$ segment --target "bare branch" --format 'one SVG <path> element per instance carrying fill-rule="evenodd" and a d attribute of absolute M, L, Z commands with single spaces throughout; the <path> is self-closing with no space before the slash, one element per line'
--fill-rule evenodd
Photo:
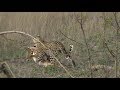
<path fill-rule="evenodd" d="M 105 37 L 106 35 L 105 36 L 106 24 L 107 24 L 106 21 L 107 21 L 106 18 L 105 13 L 103 13 L 104 26 L 103 36 L 104 35 L 102 38 L 103 42 L 111 56 L 114 58 L 115 58 L 115 55 L 113 51 L 111 50 L 110 49 L 106 41 Z"/>
<path fill-rule="evenodd" d="M 119 77 L 117 76 L 118 72 L 118 46 L 119 48 L 118 43 L 118 36 L 120 28 L 118 21 L 117 14 L 117 13 L 116 11 L 115 13 L 113 13 L 115 21 L 117 26 L 116 31 L 117 40 L 116 41 L 116 53 L 115 66 L 115 77 Z"/>
<path fill-rule="evenodd" d="M 112 49 L 111 51 L 110 49 L 105 41 L 104 42 L 104 43 L 108 51 L 114 59 L 115 57 L 115 56 L 113 52 L 112 53 Z"/>
<path fill-rule="evenodd" d="M 118 44 L 116 39 L 116 50 L 117 48 L 116 52 L 116 56 L 114 52 L 111 52 L 113 51 L 109 49 L 111 48 L 109 48 L 107 43 L 106 42 L 105 36 L 106 24 L 107 24 L 106 21 L 107 21 L 105 15 L 105 13 L 103 13 L 104 25 L 104 34 L 103 32 L 104 36 L 102 39 L 103 39 L 103 42 L 111 56 L 112 56 L 115 62 L 115 77 L 117 77 L 118 71 L 117 67 L 118 65 L 117 66 L 118 60 L 118 55 L 117 57 L 118 53 Z M 114 13 L 113 13 L 115 17 L 116 24 L 118 25 L 117 20 L 116 14 Z M 118 33 L 118 29 L 119 25 L 117 28 L 117 35 Z"/>
<path fill-rule="evenodd" d="M 72 41 L 76 42 L 78 44 L 82 44 L 79 42 L 75 41 L 75 40 L 70 38 L 64 34 L 64 33 L 59 30 L 60 33 L 67 38 Z"/>
<path fill-rule="evenodd" d="M 117 34 L 118 32 L 119 28 L 120 30 L 119 22 L 118 24 L 117 12 L 113 12 L 114 17 L 117 27 Z"/>
<path fill-rule="evenodd" d="M 86 46 L 88 54 L 89 63 L 90 73 L 91 73 L 91 77 L 93 77 L 93 75 L 91 67 L 92 66 L 91 61 L 90 49 L 89 48 L 86 37 L 84 30 L 83 25 L 82 13 L 81 12 L 81 16 L 80 20 L 74 12 L 74 15 L 77 21 L 80 25 L 83 35 Z"/>

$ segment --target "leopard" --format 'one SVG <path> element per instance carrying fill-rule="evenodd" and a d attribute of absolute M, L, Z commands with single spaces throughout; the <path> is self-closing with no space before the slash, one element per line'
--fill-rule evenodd
<path fill-rule="evenodd" d="M 52 65 L 54 65 L 51 57 L 49 53 L 48 49 L 43 48 L 45 49 L 41 48 L 39 48 L 39 49 L 35 47 L 30 47 L 26 48 L 28 49 L 27 61 L 29 59 L 32 59 L 35 63 L 39 63 L 37 64 L 45 67 Z"/>
<path fill-rule="evenodd" d="M 53 60 L 54 61 L 55 58 L 54 59 L 49 51 L 50 49 L 56 58 L 57 57 L 59 57 L 57 56 L 61 54 L 65 55 L 65 59 L 68 59 L 66 60 L 71 61 L 73 66 L 75 67 L 75 62 L 71 59 L 71 55 L 70 54 L 73 48 L 73 45 L 70 45 L 70 49 L 68 53 L 65 48 L 65 47 L 61 42 L 57 41 L 52 41 L 48 42 L 40 38 L 40 36 L 38 36 L 35 38 L 39 41 L 41 41 L 44 45 L 43 47 L 40 42 L 37 42 L 37 41 L 33 39 L 34 45 L 33 46 L 28 48 L 28 52 L 29 50 L 28 55 L 29 53 L 28 57 L 33 59 L 35 62 L 38 61 L 38 63 L 42 62 L 42 61 L 46 63 L 46 62 L 50 62 L 49 63 L 49 65 L 53 65 L 54 64 L 50 64 Z M 48 48 L 45 48 L 46 47 Z"/>

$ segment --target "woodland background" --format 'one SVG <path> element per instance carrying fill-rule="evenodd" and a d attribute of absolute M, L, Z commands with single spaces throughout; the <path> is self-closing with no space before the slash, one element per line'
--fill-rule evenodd
<path fill-rule="evenodd" d="M 74 12 L 22 12 L 0 12 L 0 32 L 7 31 L 20 31 L 28 33 L 33 36 L 40 35 L 44 40 L 49 41 L 54 41 L 54 40 L 62 42 L 67 50 L 69 50 L 69 45 L 74 45 L 74 49 L 71 53 L 72 59 L 76 62 L 76 66 L 75 68 L 67 67 L 67 68 L 71 74 L 75 77 L 79 78 L 100 77 L 102 78 L 107 77 L 105 78 L 114 77 L 119 77 L 120 65 L 119 61 L 120 59 L 120 26 L 119 28 L 120 20 L 120 13 L 118 12 Z M 32 61 L 27 61 L 23 59 L 15 59 L 17 58 L 21 58 L 25 57 L 26 53 L 26 52 L 25 48 L 31 45 L 31 40 L 27 37 L 21 35 L 15 34 L 6 34 L 4 35 L 0 35 L 0 61 L 4 61 L 8 62 L 9 65 L 16 77 L 21 78 L 69 78 L 69 77 L 66 73 L 63 68 L 59 67 L 50 67 L 44 68 L 37 65 Z M 96 66 L 98 65 L 103 65 L 105 66 L 101 68 L 97 67 L 97 68 L 98 69 L 92 70 L 92 66 Z M 5 77 L 1 72 L 0 77 Z"/>

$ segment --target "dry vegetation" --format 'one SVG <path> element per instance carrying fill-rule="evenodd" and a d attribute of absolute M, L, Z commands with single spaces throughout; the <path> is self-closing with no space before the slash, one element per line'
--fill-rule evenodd
<path fill-rule="evenodd" d="M 13 31 L 11 30 L 25 32 L 35 37 L 35 36 L 39 34 L 44 40 L 49 41 L 55 41 L 53 40 L 59 41 L 63 43 L 67 50 L 69 50 L 69 45 L 74 45 L 74 49 L 71 54 L 72 58 L 76 63 L 76 67 L 74 68 L 70 67 L 68 62 L 64 61 L 63 56 L 58 57 L 58 59 L 64 62 L 65 66 L 72 76 L 79 78 L 88 78 L 92 77 L 95 78 L 99 77 L 104 78 L 104 77 L 108 78 L 112 77 L 120 77 L 119 70 L 120 72 L 120 66 L 119 62 L 120 58 L 120 50 L 119 46 L 120 46 L 119 34 L 120 26 L 119 27 L 120 21 L 120 13 L 106 12 L 84 12 L 80 13 L 76 12 L 77 13 L 71 12 L 0 12 L 0 32 L 7 31 Z M 8 34 L 0 35 L 0 62 L 5 61 L 8 63 L 10 68 L 17 78 L 69 78 L 70 76 L 65 72 L 63 68 L 59 66 L 60 65 L 56 66 L 55 67 L 51 66 L 44 68 L 37 65 L 32 61 L 26 61 L 24 58 L 26 54 L 26 47 L 31 46 L 33 43 L 30 38 L 23 35 L 12 33 L 13 34 Z M 1 74 L 0 72 L 0 77 L 5 77 L 2 72 Z"/>

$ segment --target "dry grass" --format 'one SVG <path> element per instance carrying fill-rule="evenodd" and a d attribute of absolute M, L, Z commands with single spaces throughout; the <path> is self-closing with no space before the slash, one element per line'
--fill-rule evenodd
<path fill-rule="evenodd" d="M 0 12 L 0 32 L 5 31 L 9 31 L 13 30 L 22 31 L 30 34 L 33 36 L 35 36 L 39 34 L 42 38 L 48 41 L 55 40 L 57 40 L 61 42 L 65 45 L 66 49 L 69 50 L 69 45 L 74 45 L 74 49 L 72 53 L 71 52 L 72 60 L 73 58 L 76 63 L 78 65 L 74 68 L 69 67 L 69 63 L 64 61 L 63 56 L 58 57 L 63 61 L 63 62 L 66 66 L 66 68 L 70 71 L 73 76 L 81 78 L 84 77 L 88 78 L 90 75 L 89 69 L 88 64 L 89 66 L 87 51 L 82 31 L 81 32 L 80 26 L 77 22 L 74 16 L 74 13 L 70 12 L 40 12 L 28 12 L 30 13 L 24 12 Z M 116 53 L 116 48 L 118 51 L 117 56 L 117 61 L 119 61 L 120 57 L 120 49 L 119 47 L 120 43 L 119 36 L 119 32 L 117 33 L 118 35 L 116 35 L 116 28 L 117 26 L 115 22 L 113 13 L 109 12 L 105 13 L 105 16 L 106 20 L 104 23 L 103 13 L 101 12 L 83 12 L 83 16 L 85 21 L 83 25 L 86 37 L 86 41 L 88 44 L 90 50 L 91 56 L 92 65 L 103 65 L 112 67 L 113 68 L 109 71 L 103 70 L 105 69 L 100 69 L 96 71 L 93 70 L 93 77 L 115 77 L 115 70 L 114 63 L 115 65 L 115 60 L 111 54 L 110 53 L 111 52 Z M 22 59 L 14 59 L 17 58 L 24 58 L 26 53 L 25 48 L 34 44 L 32 42 L 29 38 L 17 34 L 10 34 L 8 35 L 0 35 L 0 60 L 3 61 L 7 61 L 14 73 L 15 73 L 16 77 L 23 78 L 69 78 L 69 77 L 66 73 L 61 67 L 57 66 L 54 67 L 52 66 L 46 68 L 40 67 L 37 65 L 32 61 L 26 61 Z M 108 49 L 103 42 L 103 37 L 105 38 L 105 42 L 109 48 L 110 52 L 108 50 Z M 118 62 L 117 65 L 117 71 L 119 72 L 120 68 L 119 69 L 120 66 Z M 106 27 L 104 32 L 104 25 L 106 22 Z M 116 41 L 118 46 L 117 49 L 116 47 Z M 78 17 L 81 13 L 77 13 Z M 118 20 L 120 16 L 118 12 Z M 1 72 L 0 77 L 2 77 L 2 73 Z M 119 73 L 117 73 L 118 75 L 117 76 L 119 77 Z M 67 37 L 63 36 L 66 35 Z"/>

